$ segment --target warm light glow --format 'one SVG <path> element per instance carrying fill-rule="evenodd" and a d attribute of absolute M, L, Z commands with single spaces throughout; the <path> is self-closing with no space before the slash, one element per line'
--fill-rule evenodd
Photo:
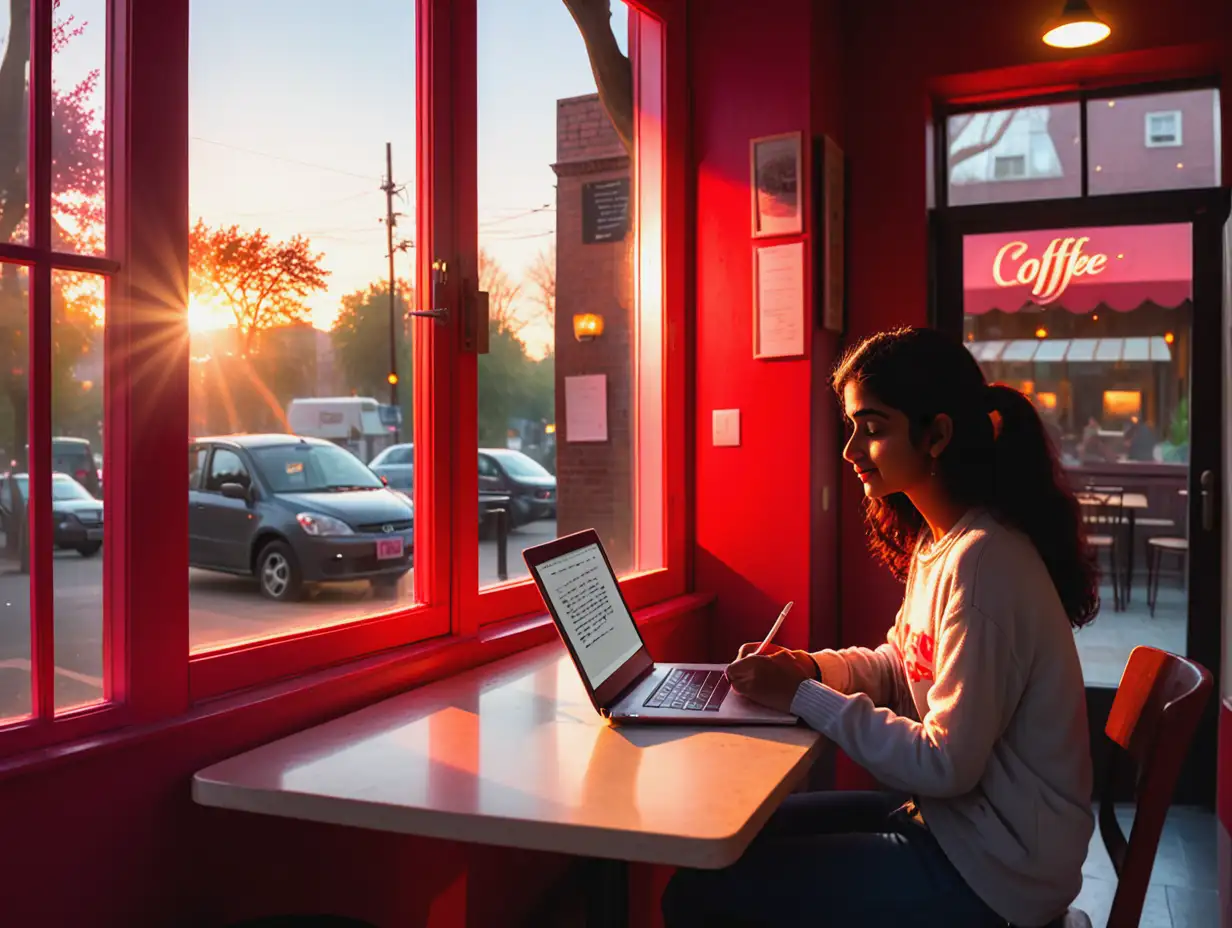
<path fill-rule="evenodd" d="M 556 427 L 554 423 L 549 423 L 544 427 L 545 434 L 551 435 L 556 433 Z"/>
<path fill-rule="evenodd" d="M 1051 411 L 1057 409 L 1057 394 L 1053 392 L 1041 392 L 1035 395 L 1038 405 L 1043 409 Z"/>
<path fill-rule="evenodd" d="M 1184 165 L 1182 162 L 1178 162 L 1176 166 L 1179 169 L 1183 169 Z"/>
<path fill-rule="evenodd" d="M 1092 18 L 1061 23 L 1045 32 L 1042 38 L 1045 44 L 1055 47 L 1070 49 L 1086 47 L 1099 43 L 1108 37 L 1111 31 L 1110 27 L 1090 14 Z"/>
<path fill-rule="evenodd" d="M 575 337 L 579 341 L 586 341 L 602 336 L 604 328 L 604 320 L 601 315 L 592 313 L 573 315 L 573 324 Z"/>
<path fill-rule="evenodd" d="M 1099 315 L 1100 314 L 1096 313 L 1092 315 L 1092 321 L 1094 322 L 1098 322 L 1099 320 Z"/>
<path fill-rule="evenodd" d="M 235 324 L 235 318 L 230 308 L 222 304 L 211 301 L 205 301 L 194 295 L 189 297 L 188 306 L 188 324 L 190 332 L 201 332 L 212 331 L 226 328 Z"/>
<path fill-rule="evenodd" d="M 1112 418 L 1127 418 L 1141 414 L 1141 392 L 1126 390 L 1108 390 L 1103 393 L 1103 408 L 1105 417 Z"/>
<path fill-rule="evenodd" d="M 993 278 L 1000 287 L 1029 286 L 1035 303 L 1045 305 L 1057 300 L 1066 290 L 1073 279 L 1082 276 L 1096 276 L 1104 270 L 1107 260 L 1107 254 L 1085 254 L 1082 248 L 1091 240 L 1085 237 L 1054 238 L 1039 258 L 1031 257 L 1021 261 L 1014 270 L 1009 263 L 1022 259 L 1029 246 L 1023 241 L 1010 241 L 998 251 L 993 263 Z M 1003 268 L 1010 273 L 1007 278 Z"/>
<path fill-rule="evenodd" d="M 1047 338 L 1048 333 L 1047 328 L 1041 327 L 1036 330 L 1035 334 L 1037 338 L 1042 339 Z"/>
<path fill-rule="evenodd" d="M 387 375 L 387 382 L 392 385 L 396 385 L 399 381 L 398 374 L 392 372 Z"/>
<path fill-rule="evenodd" d="M 1109 100 L 1111 101 L 1108 101 L 1108 105 L 1110 108 L 1115 107 L 1117 101 L 1113 100 Z"/>
<path fill-rule="evenodd" d="M 1094 169 L 1096 173 L 1102 172 L 1102 165 L 1096 165 Z"/>
<path fill-rule="evenodd" d="M 1164 340 L 1168 345 L 1172 345 L 1175 340 L 1175 335 L 1171 332 L 1167 332 L 1164 336 Z"/>

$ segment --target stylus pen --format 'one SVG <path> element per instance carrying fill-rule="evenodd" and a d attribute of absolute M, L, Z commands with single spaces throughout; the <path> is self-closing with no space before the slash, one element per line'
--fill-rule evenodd
<path fill-rule="evenodd" d="M 787 615 L 791 610 L 794 604 L 793 602 L 788 602 L 783 608 L 771 629 L 755 653 L 760 654 L 772 640 L 778 631 Z"/>

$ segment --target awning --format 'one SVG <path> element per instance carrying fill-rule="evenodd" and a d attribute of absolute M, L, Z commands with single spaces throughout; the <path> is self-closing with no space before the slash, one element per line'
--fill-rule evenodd
<path fill-rule="evenodd" d="M 1162 336 L 1149 337 L 1057 339 L 1030 339 L 975 341 L 965 343 L 975 359 L 982 363 L 1072 363 L 1167 362 L 1171 360 L 1170 347 Z"/>
<path fill-rule="evenodd" d="M 1192 235 L 1189 223 L 983 234 L 964 237 L 964 313 L 975 316 L 993 310 L 1012 312 L 1042 308 L 1061 308 L 1076 313 L 1088 313 L 1102 306 L 1128 312 L 1148 301 L 1171 309 L 1192 298 Z"/>

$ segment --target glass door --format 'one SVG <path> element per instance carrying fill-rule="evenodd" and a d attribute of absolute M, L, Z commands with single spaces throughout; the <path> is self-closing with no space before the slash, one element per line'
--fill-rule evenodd
<path fill-rule="evenodd" d="M 1217 674 L 1220 654 L 1221 476 L 1221 225 L 1228 208 L 1226 192 L 1196 191 L 947 210 L 934 215 L 936 324 L 961 336 L 990 381 L 1010 384 L 1030 397 L 1057 445 L 1064 471 L 1077 495 L 1101 568 L 1101 609 L 1095 620 L 1075 634 L 1088 692 L 1088 709 L 1097 766 L 1104 758 L 1102 729 L 1130 652 L 1140 644 L 1191 657 Z M 1214 793 L 1214 727 L 1200 730 L 1180 792 L 1191 802 Z"/>

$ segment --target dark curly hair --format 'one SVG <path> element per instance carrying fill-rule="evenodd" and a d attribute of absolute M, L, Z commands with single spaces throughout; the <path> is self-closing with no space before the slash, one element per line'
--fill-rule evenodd
<path fill-rule="evenodd" d="M 902 328 L 871 335 L 847 351 L 837 364 L 831 385 L 841 399 L 846 384 L 856 381 L 881 402 L 905 414 L 913 443 L 920 443 L 928 426 L 942 413 L 953 421 L 953 436 L 937 460 L 937 476 L 953 499 L 967 506 L 982 506 L 1030 539 L 1045 564 L 1073 628 L 1087 624 L 1099 609 L 1099 574 L 1094 552 L 1088 544 L 1079 506 L 1061 468 L 1055 448 L 1029 398 L 1009 386 L 988 384 L 977 362 L 960 341 L 930 328 Z M 921 533 L 927 530 L 924 519 L 904 493 L 865 502 L 865 515 L 871 549 L 899 580 L 905 580 Z M 1000 419 L 999 433 L 994 431 L 994 416 Z"/>

